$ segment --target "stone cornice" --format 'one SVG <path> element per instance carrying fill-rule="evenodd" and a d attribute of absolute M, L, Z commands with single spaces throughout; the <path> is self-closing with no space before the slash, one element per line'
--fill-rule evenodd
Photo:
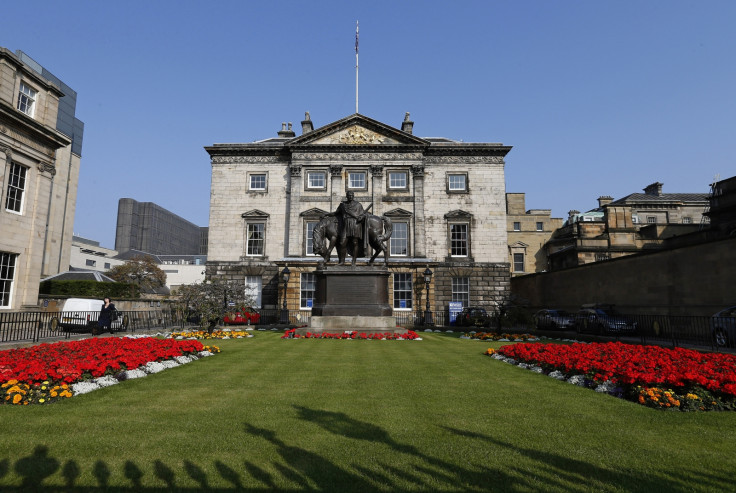
<path fill-rule="evenodd" d="M 277 156 L 273 156 L 253 155 L 249 156 L 227 155 L 216 155 L 211 158 L 212 164 L 268 164 L 276 163 L 277 164 L 287 164 L 287 162 Z"/>
<path fill-rule="evenodd" d="M 424 160 L 425 164 L 504 164 L 505 162 L 503 156 L 495 155 L 487 155 L 483 156 L 462 154 L 456 155 L 426 156 Z"/>
<path fill-rule="evenodd" d="M 50 157 L 54 158 L 54 151 L 59 148 L 65 147 L 71 144 L 71 139 L 60 132 L 53 128 L 42 124 L 30 117 L 1 101 L 0 102 L 0 132 L 18 140 L 25 144 Z"/>

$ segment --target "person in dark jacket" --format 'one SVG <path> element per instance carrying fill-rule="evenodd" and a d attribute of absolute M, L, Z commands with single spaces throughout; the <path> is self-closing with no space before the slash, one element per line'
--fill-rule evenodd
<path fill-rule="evenodd" d="M 110 324 L 116 315 L 116 308 L 109 298 L 105 297 L 98 319 L 98 326 L 100 331 L 109 331 L 112 335 L 113 331 Z"/>

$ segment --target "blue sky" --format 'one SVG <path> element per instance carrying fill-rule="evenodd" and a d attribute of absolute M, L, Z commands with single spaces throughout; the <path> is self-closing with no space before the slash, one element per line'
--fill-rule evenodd
<path fill-rule="evenodd" d="M 593 209 L 600 195 L 625 196 L 659 180 L 667 192 L 706 192 L 716 173 L 723 179 L 736 174 L 736 1 L 410 1 L 258 2 L 236 1 L 44 1 L 32 3 L 10 2 L 3 5 L 0 45 L 14 51 L 20 48 L 78 92 L 77 115 L 86 125 L 74 232 L 114 248 L 118 198 L 127 197 L 158 204 L 200 226 L 207 226 L 211 167 L 204 146 L 226 142 L 247 142 L 275 136 L 282 122 L 293 122 L 297 130 L 306 110 L 318 128 L 355 112 L 354 23 L 360 21 L 360 113 L 398 128 L 406 111 L 411 112 L 415 135 L 511 145 L 506 164 L 506 191 L 526 193 L 526 208 L 551 209 L 554 217 L 566 217 L 569 209 Z"/>

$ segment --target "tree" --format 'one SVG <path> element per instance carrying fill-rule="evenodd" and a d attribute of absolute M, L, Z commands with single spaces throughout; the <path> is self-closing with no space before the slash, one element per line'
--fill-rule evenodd
<path fill-rule="evenodd" d="M 177 290 L 180 310 L 189 316 L 193 316 L 201 327 L 206 328 L 211 332 L 216 324 L 223 319 L 226 313 L 239 310 L 254 303 L 253 297 L 246 294 L 244 283 L 231 280 L 214 279 L 198 283 L 180 286 Z"/>
<path fill-rule="evenodd" d="M 153 257 L 146 255 L 139 255 L 127 261 L 123 264 L 115 266 L 105 274 L 119 282 L 123 282 L 137 285 L 144 292 L 150 292 L 166 285 L 166 273 L 158 267 Z"/>

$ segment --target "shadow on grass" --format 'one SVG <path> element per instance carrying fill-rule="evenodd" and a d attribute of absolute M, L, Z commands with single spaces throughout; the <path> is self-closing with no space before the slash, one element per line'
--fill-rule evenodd
<path fill-rule="evenodd" d="M 97 460 L 87 472 L 97 484 L 77 484 L 84 471 L 75 460 L 52 457 L 46 445 L 37 445 L 32 454 L 13 463 L 8 459 L 0 459 L 0 490 L 4 492 L 64 491 L 75 492 L 107 491 L 152 493 L 177 491 L 250 492 L 285 490 L 283 484 L 290 484 L 290 491 L 534 491 L 545 485 L 547 490 L 566 491 L 613 490 L 636 491 L 678 491 L 693 483 L 694 477 L 703 490 L 726 491 L 733 478 L 715 471 L 708 473 L 698 470 L 661 471 L 656 477 L 645 477 L 638 471 L 622 471 L 614 465 L 604 468 L 554 452 L 522 447 L 493 436 L 445 426 L 438 427 L 461 440 L 480 442 L 493 451 L 485 456 L 522 455 L 528 459 L 524 467 L 488 464 L 469 464 L 463 460 L 452 462 L 434 456 L 411 445 L 395 441 L 386 430 L 373 424 L 354 419 L 344 413 L 294 406 L 299 419 L 315 424 L 327 432 L 345 439 L 382 444 L 407 457 L 395 463 L 388 460 L 357 464 L 346 456 L 337 463 L 315 452 L 289 444 L 272 430 L 244 423 L 244 432 L 270 444 L 281 459 L 267 465 L 271 470 L 246 460 L 239 464 L 228 464 L 213 457 L 211 476 L 199 465 L 187 460 L 173 467 L 160 458 L 142 467 L 133 460 L 126 460 L 120 471 L 113 471 L 105 461 Z M 529 472 L 529 461 L 536 466 L 532 478 Z M 226 487 L 212 487 L 211 483 L 228 483 Z M 6 486 L 10 476 L 18 486 Z M 158 483 L 166 486 L 146 486 Z"/>

